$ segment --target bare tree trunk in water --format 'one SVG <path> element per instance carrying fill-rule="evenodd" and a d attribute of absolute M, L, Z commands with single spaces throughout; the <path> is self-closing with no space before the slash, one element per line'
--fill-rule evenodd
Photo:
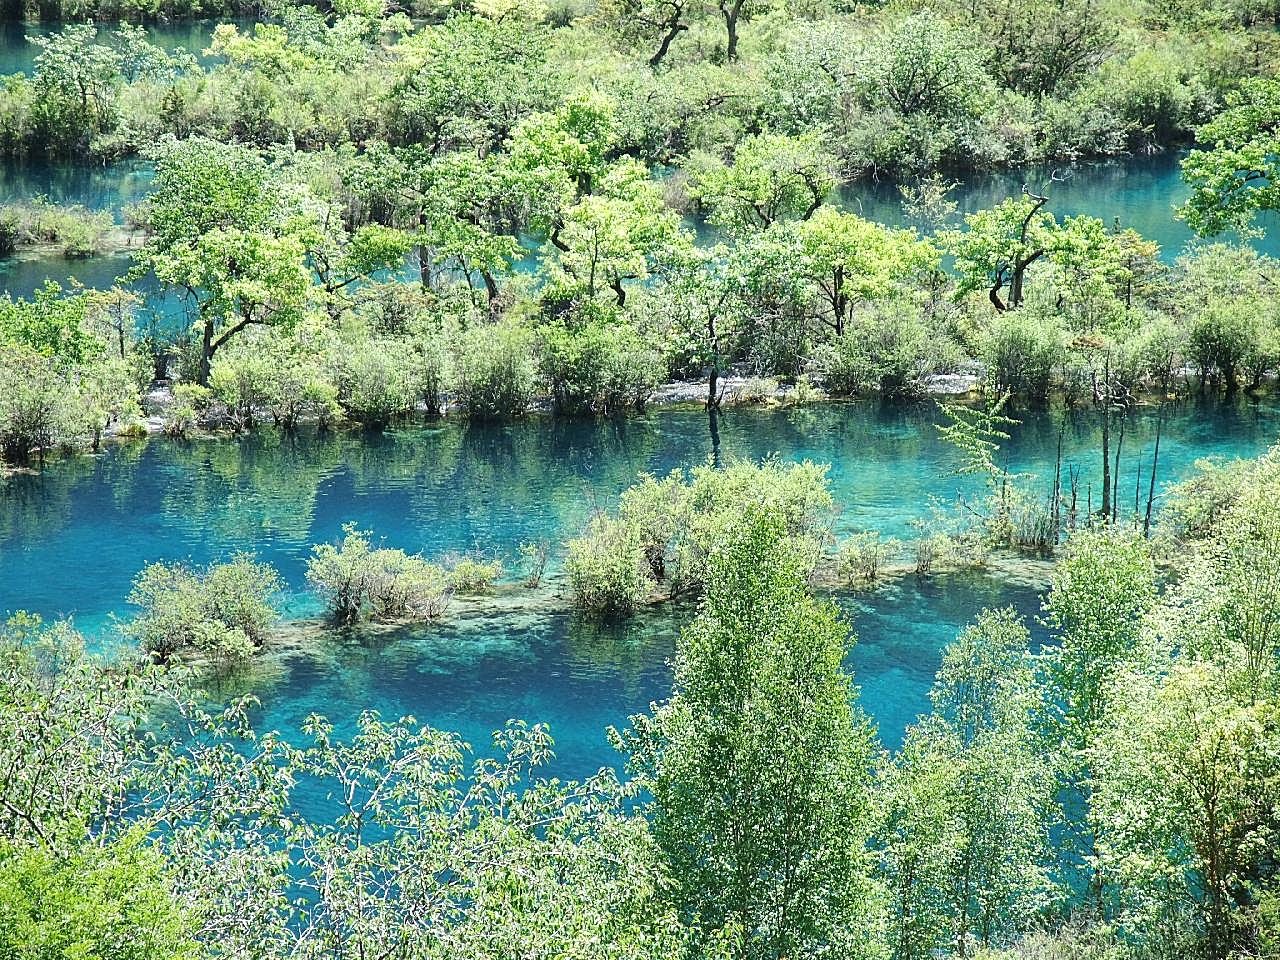
<path fill-rule="evenodd" d="M 1118 519 L 1118 496 L 1120 472 L 1120 462 L 1127 417 L 1121 421 L 1114 459 L 1112 501 L 1112 513 L 1111 520 L 1114 525 Z"/>
<path fill-rule="evenodd" d="M 1149 538 L 1149 531 L 1151 520 L 1160 444 L 1163 415 L 1163 406 L 1157 422 L 1157 427 L 1154 450 L 1143 529 L 1144 538 Z"/>
<path fill-rule="evenodd" d="M 1110 495 L 1111 487 L 1110 464 L 1110 404 L 1108 399 L 1104 396 L 1102 400 L 1103 407 L 1102 412 L 1102 487 L 1103 495 L 1101 513 L 1105 521 L 1110 515 Z"/>

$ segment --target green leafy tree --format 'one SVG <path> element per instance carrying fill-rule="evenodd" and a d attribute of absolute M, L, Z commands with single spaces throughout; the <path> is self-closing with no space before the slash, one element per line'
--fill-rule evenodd
<path fill-rule="evenodd" d="M 1024 188 L 1023 196 L 1008 198 L 996 207 L 965 216 L 966 229 L 945 234 L 948 249 L 955 257 L 959 279 L 955 288 L 958 296 L 984 289 L 992 305 L 1001 312 L 1019 307 L 1026 299 L 1026 278 L 1032 266 L 1045 261 L 1056 267 L 1059 277 L 1093 280 L 1118 279 L 1123 256 L 1116 239 L 1099 219 L 1085 216 L 1068 217 L 1061 224 L 1052 213 L 1044 209 L 1049 197 L 1035 194 Z M 1115 286 L 1106 286 L 1105 291 L 1114 298 Z"/>
<path fill-rule="evenodd" d="M 30 43 L 37 48 L 33 73 L 37 95 L 38 127 L 45 149 L 63 152 L 87 149 L 95 136 L 112 133 L 120 122 L 120 93 L 125 84 L 136 80 L 172 78 L 193 64 L 192 58 L 184 54 L 170 55 L 147 41 L 144 29 L 126 24 L 115 30 L 110 42 L 99 42 L 95 23 L 71 24 L 48 36 L 31 36 Z"/>
<path fill-rule="evenodd" d="M 1191 195 L 1179 213 L 1198 234 L 1212 237 L 1230 230 L 1249 232 L 1258 212 L 1280 208 L 1280 133 L 1276 130 L 1280 117 L 1280 83 L 1268 78 L 1248 78 L 1229 97 L 1226 109 L 1197 130 L 1197 140 L 1212 147 L 1191 150 L 1182 163 L 1183 176 L 1191 190 Z"/>
<path fill-rule="evenodd" d="M 695 6 L 687 0 L 607 0 L 598 6 L 594 16 L 601 30 L 619 40 L 627 47 L 642 46 L 654 49 L 648 59 L 648 65 L 656 70 L 667 56 L 676 38 L 689 30 Z"/>
<path fill-rule="evenodd" d="M 1057 645 L 1048 651 L 1046 695 L 1050 736 L 1061 746 L 1062 820 L 1068 828 L 1066 855 L 1060 867 L 1070 876 L 1084 870 L 1095 902 L 1101 902 L 1105 892 L 1094 860 L 1098 839 L 1077 814 L 1088 809 L 1091 786 L 1090 764 L 1096 738 L 1110 726 L 1110 714 L 1127 695 L 1112 679 L 1141 658 L 1143 630 L 1156 601 L 1155 572 L 1149 545 L 1133 533 L 1113 528 L 1097 531 L 1077 531 L 1055 570 L 1051 590 L 1045 602 L 1046 621 L 1056 634 Z"/>
<path fill-rule="evenodd" d="M 873 952 L 873 899 L 864 849 L 869 822 L 868 784 L 873 754 L 871 725 L 853 704 L 855 692 L 842 666 L 849 634 L 834 605 L 812 599 L 805 586 L 806 563 L 785 540 L 783 518 L 765 511 L 750 511 L 712 556 L 709 587 L 698 617 L 679 639 L 674 696 L 650 717 L 634 717 L 630 748 L 653 798 L 653 834 L 675 881 L 676 906 L 693 921 L 703 942 L 722 942 L 733 956 L 781 958 Z"/>
<path fill-rule="evenodd" d="M 984 128 L 995 99 L 994 83 L 987 71 L 988 52 L 971 25 L 954 22 L 934 11 L 924 10 L 887 24 L 869 43 L 852 82 L 868 132 L 854 131 L 862 139 L 855 155 L 859 163 L 870 171 L 886 169 L 900 175 L 942 165 L 953 158 L 963 163 L 971 157 L 976 145 L 989 135 Z"/>
<path fill-rule="evenodd" d="M 694 195 L 708 210 L 712 222 L 736 234 L 748 234 L 763 229 L 780 220 L 809 218 L 816 212 L 839 182 L 835 159 L 815 134 L 791 137 L 774 134 L 761 134 L 744 138 L 735 148 L 732 164 L 725 164 L 709 154 L 701 153 L 691 157 L 688 168 L 693 179 Z"/>
<path fill-rule="evenodd" d="M 1256 941 L 1254 909 L 1261 882 L 1274 875 L 1273 853 L 1279 840 L 1275 812 L 1280 799 L 1280 712 L 1273 697 L 1257 701 L 1221 666 L 1192 659 L 1149 671 L 1130 671 L 1119 678 L 1124 697 L 1118 698 L 1110 725 L 1097 737 L 1090 756 L 1095 775 L 1089 819 L 1099 837 L 1098 869 L 1115 884 L 1119 921 L 1132 935 L 1163 950 L 1200 949 L 1213 960 L 1248 952 Z"/>
<path fill-rule="evenodd" d="M 491 18 L 457 13 L 442 23 L 411 32 L 395 47 L 395 77 L 384 95 L 394 143 L 423 145 L 432 155 L 465 149 L 482 154 L 499 148 L 524 117 L 552 106 L 558 86 L 548 58 L 551 38 L 546 27 L 519 17 Z"/>
<path fill-rule="evenodd" d="M 596 299 L 603 294 L 620 310 L 627 302 L 626 282 L 647 280 L 675 245 L 688 245 L 690 239 L 680 229 L 677 215 L 665 206 L 660 192 L 637 163 L 623 163 L 604 172 L 596 185 L 596 190 L 566 209 L 551 244 L 557 255 L 543 262 L 550 279 L 544 297 L 551 302 L 567 302 L 589 317 L 597 308 Z"/>
<path fill-rule="evenodd" d="M 829 316 L 823 317 L 837 337 L 842 336 L 852 310 L 859 304 L 885 298 L 904 289 L 911 280 L 936 267 L 939 258 L 931 244 L 918 238 L 912 231 L 891 229 L 830 207 L 822 207 L 796 228 L 799 236 L 802 274 L 814 287 Z"/>
<path fill-rule="evenodd" d="M 887 771 L 885 785 L 885 818 L 880 837 L 884 875 L 890 889 L 891 944 L 899 958 L 930 956 L 947 947 L 958 956 L 1007 943 L 1049 904 L 1050 813 L 1054 779 L 1034 725 L 1038 699 L 1028 631 L 1012 610 L 986 611 L 947 648 L 932 693 L 935 713 L 910 729 L 901 754 Z"/>
<path fill-rule="evenodd" d="M 52 281 L 48 281 L 30 300 L 16 299 L 7 294 L 0 300 L 0 345 L 26 347 L 43 356 L 79 365 L 102 357 L 104 346 L 101 338 L 96 335 L 87 319 L 88 297 L 78 291 L 64 296 L 63 287 Z"/>
<path fill-rule="evenodd" d="M 192 140 L 164 147 L 157 158 L 156 187 L 147 204 L 145 215 L 150 234 L 136 269 L 152 269 L 161 282 L 185 292 L 196 312 L 194 332 L 198 340 L 196 382 L 207 386 L 213 357 L 222 346 L 251 325 L 290 326 L 300 318 L 313 292 L 309 251 L 315 236 L 315 218 L 306 211 L 301 189 L 289 186 L 258 156 L 247 149 L 203 140 Z"/>

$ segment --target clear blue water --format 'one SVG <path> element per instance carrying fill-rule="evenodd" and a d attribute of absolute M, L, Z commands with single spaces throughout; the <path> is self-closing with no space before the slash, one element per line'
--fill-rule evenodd
<path fill-rule="evenodd" d="M 31 75 L 38 50 L 27 38 L 34 36 L 47 36 L 61 29 L 57 24 L 0 21 L 0 75 L 20 72 Z M 167 51 L 185 50 L 196 56 L 199 61 L 206 64 L 213 62 L 213 58 L 204 56 L 217 21 L 201 20 L 197 21 L 159 23 L 146 27 L 150 42 Z M 98 29 L 99 42 L 110 42 L 110 35 L 115 26 L 110 24 L 101 24 Z"/>
<path fill-rule="evenodd" d="M 311 544 L 336 538 L 344 521 L 355 520 L 393 545 L 434 555 L 473 548 L 513 558 L 521 540 L 562 541 L 577 532 L 596 506 L 609 506 L 638 473 L 698 464 L 712 452 L 702 412 L 670 410 L 623 422 L 561 422 L 539 418 L 504 426 L 443 425 L 373 435 L 262 432 L 240 439 L 183 443 L 157 439 L 112 447 L 100 455 L 55 462 L 40 474 L 14 477 L 0 488 L 0 610 L 31 609 L 50 617 L 69 616 L 103 646 L 113 641 L 112 615 L 126 616 L 130 580 L 148 561 L 183 559 L 203 564 L 246 549 L 277 566 L 288 585 L 282 603 L 291 619 L 319 613 L 302 575 Z M 470 616 L 375 637 L 332 636 L 284 658 L 253 685 L 262 698 L 261 725 L 291 731 L 312 711 L 325 712 L 345 726 L 367 707 L 460 731 L 478 747 L 510 717 L 549 722 L 560 746 L 556 772 L 576 776 L 617 761 L 602 731 L 669 692 L 668 658 L 686 610 L 669 611 L 622 628 L 582 625 L 564 610 Z M 934 408 L 857 404 L 730 412 L 720 431 L 724 455 L 829 461 L 841 532 L 864 528 L 908 538 L 911 518 L 927 514 L 931 500 L 973 491 L 973 481 L 954 476 L 955 454 L 937 439 Z M 928 707 L 927 692 L 943 648 L 982 606 L 1012 604 L 1033 621 L 1040 605 L 1036 589 L 982 574 L 906 579 L 874 592 L 841 598 L 859 638 L 849 662 L 886 745 L 896 746 L 907 723 Z M 1049 190 L 1058 216 L 1086 213 L 1129 226 L 1161 243 L 1166 259 L 1177 255 L 1192 237 L 1172 212 L 1185 195 L 1175 155 L 1163 155 L 1077 167 Z M 1230 405 L 1183 405 L 1172 410 L 1161 449 L 1161 481 L 1184 476 L 1198 456 L 1256 456 L 1280 436 L 1280 408 L 1241 401 Z M 100 168 L 35 163 L 0 167 L 0 202 L 37 196 L 111 212 L 113 217 L 146 194 L 152 174 L 143 162 Z M 1098 481 L 1098 432 L 1091 414 L 1027 414 L 1005 447 L 1008 468 L 1040 475 L 1046 488 L 1061 427 L 1067 463 Z M 49 279 L 108 288 L 129 266 L 128 253 L 73 262 L 54 256 L 0 261 L 0 289 L 25 297 Z M 954 195 L 965 213 L 1046 181 L 1048 170 L 970 178 Z M 841 191 L 842 205 L 872 219 L 901 224 L 900 193 L 891 185 L 860 184 Z M 1143 410 L 1129 424 L 1121 484 L 1125 502 L 1131 498 L 1136 458 L 1150 459 L 1155 414 Z M 33 51 L 19 25 L 0 24 L 0 73 L 29 69 Z M 203 49 L 211 24 L 156 28 L 157 43 Z M 180 304 L 149 289 L 150 308 L 168 320 L 180 314 Z M 1280 254 L 1279 234 L 1259 244 L 1266 253 Z"/>
<path fill-rule="evenodd" d="M 200 564 L 248 549 L 278 567 L 288 587 L 283 601 L 290 617 L 315 615 L 318 601 L 305 589 L 305 560 L 312 544 L 338 538 L 343 522 L 356 521 L 392 545 L 434 556 L 473 548 L 513 558 L 521 540 L 547 539 L 556 546 L 578 531 L 596 505 L 609 506 L 642 469 L 659 472 L 704 461 L 712 449 L 701 410 L 662 410 L 628 421 L 567 422 L 538 417 L 507 425 L 413 427 L 378 435 L 305 433 L 285 438 L 268 431 L 233 440 L 179 442 L 157 439 L 114 446 L 100 455 L 53 462 L 41 474 L 14 476 L 0 493 L 0 610 L 31 609 L 48 617 L 67 616 L 104 644 L 112 640 L 111 614 L 129 615 L 125 600 L 132 577 L 149 561 L 188 559 Z M 560 742 L 560 773 L 581 774 L 613 760 L 602 730 L 668 692 L 667 660 L 677 624 L 688 611 L 623 629 L 587 628 L 565 612 L 468 616 L 461 600 L 456 621 L 365 640 L 333 638 L 286 659 L 279 675 L 262 687 L 264 724 L 289 729 L 314 709 L 348 722 L 367 706 L 459 730 L 476 743 L 510 717 L 550 722 Z M 872 528 L 900 538 L 910 536 L 909 519 L 927 514 L 931 498 L 973 490 L 972 480 L 953 476 L 957 456 L 936 437 L 934 406 L 888 407 L 869 402 L 796 408 L 731 410 L 721 428 L 723 455 L 829 462 L 840 532 Z M 1030 615 L 1039 608 L 1035 590 L 983 575 L 901 581 L 881 591 L 843 599 L 860 640 L 850 660 L 867 706 L 891 746 L 926 702 L 939 651 L 982 606 L 1011 603 Z M 1183 405 L 1171 409 L 1161 450 L 1161 482 L 1185 475 L 1198 456 L 1255 456 L 1280 437 L 1280 406 L 1245 402 Z M 1097 430 L 1092 415 L 1041 412 L 1026 415 L 1006 446 L 1009 467 L 1050 478 L 1060 426 L 1067 465 L 1080 464 L 1085 480 L 1098 475 Z M 1127 431 L 1120 489 L 1132 491 L 1137 455 L 1149 463 L 1155 413 L 1137 413 Z"/>
<path fill-rule="evenodd" d="M 1133 229 L 1159 243 L 1164 260 L 1175 260 L 1195 238 L 1189 229 L 1175 217 L 1175 209 L 1189 194 L 1179 175 L 1179 155 L 1165 154 L 1063 168 L 1068 179 L 1048 186 L 1053 212 L 1060 217 L 1087 214 Z M 132 161 L 102 169 L 31 163 L 18 167 L 0 165 L 0 201 L 43 195 L 62 203 L 78 203 L 94 209 L 110 211 L 119 221 L 122 209 L 142 199 L 149 186 L 152 174 L 144 162 Z M 55 254 L 36 258 L 19 258 L 0 262 L 0 290 L 27 297 L 49 278 L 65 284 L 72 277 L 92 288 L 108 287 L 128 265 L 127 254 L 70 262 Z M 1041 189 L 1050 174 L 1047 170 L 1033 169 L 972 177 L 953 192 L 961 214 L 987 208 L 1021 191 L 1024 182 Z M 892 225 L 904 224 L 900 191 L 889 183 L 857 183 L 840 190 L 838 203 L 867 218 Z M 1252 242 L 1262 253 L 1280 257 L 1280 220 L 1269 214 L 1259 221 L 1269 234 Z M 537 242 L 525 238 L 529 253 L 516 267 L 520 270 L 533 270 L 537 263 Z M 153 308 L 169 317 L 180 308 L 174 299 L 158 299 L 152 291 Z"/>

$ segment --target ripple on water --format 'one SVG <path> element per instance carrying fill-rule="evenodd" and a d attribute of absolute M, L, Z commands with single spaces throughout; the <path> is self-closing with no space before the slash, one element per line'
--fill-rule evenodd
<path fill-rule="evenodd" d="M 671 409 L 623 422 L 562 422 L 540 417 L 500 428 L 448 423 L 375 435 L 304 432 L 289 438 L 266 431 L 232 441 L 181 443 L 158 439 L 110 448 L 104 455 L 53 462 L 42 474 L 14 476 L 0 491 L 0 611 L 26 608 L 48 616 L 69 614 L 102 645 L 111 641 L 111 612 L 129 615 L 125 602 L 132 577 L 149 561 L 186 559 L 203 564 L 246 549 L 278 567 L 286 584 L 285 611 L 295 617 L 319 615 L 317 599 L 305 589 L 305 562 L 312 544 L 338 539 L 344 522 L 356 521 L 393 545 L 432 556 L 474 548 L 515 559 L 520 541 L 546 539 L 556 546 L 577 532 L 597 506 L 608 506 L 642 469 L 658 473 L 703 462 L 710 450 L 704 413 Z M 349 725 L 367 707 L 392 717 L 408 712 L 484 746 L 491 730 L 514 718 L 549 722 L 560 746 L 557 774 L 580 775 L 617 760 L 602 731 L 669 693 L 669 661 L 684 610 L 624 628 L 590 628 L 559 609 L 529 608 L 508 616 L 474 617 L 357 640 L 329 637 L 279 665 L 261 683 L 263 725 L 293 731 L 313 711 Z M 721 429 L 723 455 L 828 461 L 842 529 L 869 528 L 897 537 L 911 536 L 910 518 L 927 513 L 931 497 L 977 491 L 976 481 L 952 475 L 958 459 L 938 438 L 934 407 L 857 403 L 789 409 L 731 409 Z M 899 580 L 887 590 L 843 599 L 859 638 L 850 659 L 865 704 L 889 746 L 897 743 L 906 724 L 925 709 L 941 650 L 981 607 L 1011 603 L 1030 618 L 1039 611 L 1036 582 L 981 576 Z M 1276 439 L 1280 418 L 1273 403 L 1174 406 L 1168 416 L 1161 448 L 1161 482 L 1184 475 L 1200 455 L 1258 455 Z M 1025 413 L 1005 447 L 1009 469 L 1051 477 L 1060 434 L 1066 463 L 1087 478 L 1097 471 L 1098 427 L 1089 414 Z M 1138 456 L 1149 462 L 1156 418 L 1142 410 L 1127 427 L 1120 488 L 1131 488 Z"/>

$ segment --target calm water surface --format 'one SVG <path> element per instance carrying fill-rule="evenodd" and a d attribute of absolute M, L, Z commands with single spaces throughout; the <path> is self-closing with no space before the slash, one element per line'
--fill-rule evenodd
<path fill-rule="evenodd" d="M 664 411 L 628 421 L 568 423 L 539 418 L 505 426 L 442 425 L 372 435 L 263 432 L 235 440 L 180 443 L 158 439 L 114 447 L 98 456 L 67 460 L 0 486 L 0 610 L 31 609 L 50 617 L 69 616 L 100 645 L 114 643 L 113 615 L 127 616 L 129 582 L 146 563 L 158 560 L 214 561 L 245 549 L 278 567 L 287 585 L 284 604 L 290 618 L 315 615 L 318 603 L 305 587 L 305 560 L 312 544 L 338 538 L 343 522 L 356 521 L 393 545 L 434 555 L 474 549 L 514 558 L 520 541 L 546 539 L 558 546 L 645 470 L 659 473 L 705 461 L 712 449 L 702 412 Z M 578 776 L 616 761 L 602 730 L 668 693 L 673 639 L 689 611 L 671 611 L 622 628 L 591 627 L 561 612 L 471 617 L 369 639 L 333 637 L 285 660 L 271 676 L 257 680 L 262 726 L 293 730 L 314 710 L 346 726 L 365 708 L 417 717 L 484 745 L 490 731 L 514 717 L 550 723 L 560 746 L 556 772 Z M 933 501 L 973 491 L 973 481 L 955 477 L 956 455 L 937 439 L 933 406 L 887 408 L 867 403 L 731 412 L 721 429 L 724 455 L 829 462 L 841 533 L 865 528 L 904 538 Z M 1012 604 L 1033 621 L 1040 605 L 1036 590 L 980 575 L 904 579 L 875 593 L 842 598 L 859 638 L 850 659 L 865 705 L 891 747 L 914 716 L 928 708 L 927 691 L 944 645 L 984 606 Z M 1057 216 L 1086 213 L 1139 230 L 1174 258 L 1192 238 L 1172 212 L 1186 195 L 1173 154 L 1061 169 L 1067 179 L 1048 187 Z M 1255 456 L 1280 435 L 1280 412 L 1273 403 L 1183 406 L 1172 410 L 1161 449 L 1161 482 L 1183 476 L 1200 456 Z M 115 219 L 150 190 L 151 169 L 140 161 L 99 168 L 34 163 L 0 167 L 0 202 L 39 196 L 110 212 Z M 1066 460 L 1096 485 L 1098 433 L 1092 416 L 1038 413 L 1025 416 L 1004 449 L 1008 468 L 1038 474 L 1047 487 L 1060 432 Z M 73 263 L 56 256 L 0 261 L 0 290 L 25 297 L 49 279 L 106 288 L 131 265 L 128 253 Z M 954 193 L 963 213 L 990 206 L 1030 185 L 1043 188 L 1051 170 L 971 178 Z M 900 196 L 890 185 L 862 184 L 841 191 L 840 204 L 873 220 L 902 223 Z M 1147 410 L 1132 417 L 1126 438 L 1121 490 L 1129 503 L 1139 457 L 1149 464 L 1156 417 Z M 20 25 L 0 24 L 0 72 L 29 71 L 34 51 Z M 156 43 L 197 52 L 207 46 L 211 23 L 154 28 Z M 149 289 L 151 310 L 167 320 L 181 317 L 181 305 Z M 1263 251 L 1280 256 L 1280 231 L 1274 231 Z"/>
<path fill-rule="evenodd" d="M 627 421 L 565 422 L 542 417 L 504 426 L 443 425 L 368 435 L 353 433 L 278 435 L 266 431 L 236 440 L 178 442 L 159 439 L 116 446 L 99 455 L 54 462 L 42 474 L 14 477 L 0 493 L 0 610 L 31 609 L 48 617 L 69 616 L 102 645 L 113 642 L 112 613 L 127 616 L 129 582 L 146 563 L 157 560 L 208 562 L 248 549 L 278 568 L 287 585 L 285 607 L 292 618 L 320 612 L 303 576 L 310 545 L 339 538 L 343 522 L 355 521 L 392 545 L 432 556 L 475 549 L 513 559 L 520 541 L 545 539 L 558 546 L 645 470 L 659 472 L 703 462 L 712 451 L 702 411 L 665 410 Z M 488 732 L 514 716 L 553 724 L 564 773 L 581 774 L 613 759 L 601 731 L 668 692 L 671 642 L 685 611 L 617 630 L 589 627 L 559 613 L 472 617 L 368 640 L 320 640 L 310 654 L 291 658 L 262 690 L 265 724 L 292 730 L 313 709 L 347 722 L 368 706 L 393 716 L 408 713 L 483 743 Z M 932 500 L 974 491 L 972 479 L 955 477 L 956 455 L 937 438 L 933 405 L 902 408 L 858 403 L 730 411 L 721 430 L 723 455 L 829 462 L 840 532 L 871 528 L 899 538 L 911 536 L 910 519 L 927 514 Z M 901 581 L 881 591 L 843 599 L 860 640 L 850 660 L 866 704 L 889 744 L 897 743 L 905 724 L 927 707 L 927 692 L 943 645 L 983 606 L 1011 603 L 1030 616 L 1038 610 L 1036 590 L 983 575 Z M 1273 403 L 1183 404 L 1171 409 L 1161 447 L 1161 482 L 1184 476 L 1199 456 L 1257 456 L 1280 436 L 1280 410 Z M 1041 412 L 1024 416 L 1005 448 L 1008 468 L 1050 478 L 1060 429 L 1067 466 L 1080 465 L 1085 484 L 1097 473 L 1097 430 L 1092 415 Z M 1127 430 L 1121 488 L 1132 492 L 1139 455 L 1149 465 L 1156 415 L 1146 410 L 1134 416 Z"/>

